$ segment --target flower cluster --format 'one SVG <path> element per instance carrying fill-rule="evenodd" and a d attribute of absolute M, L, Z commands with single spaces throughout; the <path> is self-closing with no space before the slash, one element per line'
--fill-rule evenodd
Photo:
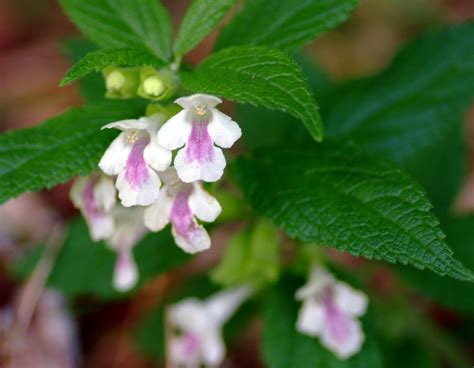
<path fill-rule="evenodd" d="M 241 129 L 231 118 L 216 109 L 221 100 L 217 97 L 201 94 L 176 99 L 176 103 L 184 109 L 169 119 L 164 113 L 159 112 L 150 116 L 114 122 L 106 125 L 102 129 L 117 129 L 121 132 L 108 148 L 99 162 L 99 166 L 104 175 L 94 174 L 88 177 L 78 179 L 71 190 L 71 197 L 76 207 L 80 209 L 90 228 L 91 237 L 95 240 L 105 240 L 118 254 L 114 280 L 115 287 L 121 290 L 129 289 L 137 283 L 138 274 L 131 250 L 133 246 L 148 230 L 160 231 L 170 222 L 176 244 L 187 253 L 195 253 L 207 249 L 212 245 L 209 236 L 198 220 L 212 223 L 222 211 L 218 201 L 203 189 L 202 182 L 214 182 L 222 177 L 226 162 L 221 148 L 230 148 L 241 136 Z M 178 150 L 174 158 L 172 150 Z M 116 201 L 117 192 L 120 203 Z"/>
<path fill-rule="evenodd" d="M 360 322 L 356 319 L 365 313 L 367 308 L 367 297 L 361 292 L 355 290 L 347 284 L 338 281 L 326 270 L 316 265 L 311 272 L 308 283 L 296 291 L 296 299 L 303 302 L 296 325 L 297 330 L 301 333 L 314 337 L 319 337 L 322 345 L 336 354 L 341 359 L 346 359 L 359 351 L 364 341 L 364 336 Z"/>

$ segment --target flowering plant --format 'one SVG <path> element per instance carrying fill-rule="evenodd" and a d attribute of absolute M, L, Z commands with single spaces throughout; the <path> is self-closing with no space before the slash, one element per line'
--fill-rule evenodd
<path fill-rule="evenodd" d="M 222 289 L 200 301 L 191 291 L 159 312 L 166 329 L 163 357 L 172 366 L 198 367 L 223 365 L 226 354 L 224 326 L 246 306 L 253 305 L 253 315 L 263 316 L 262 352 L 268 367 L 383 367 L 382 352 L 398 349 L 384 327 L 396 322 L 397 314 L 380 294 L 369 287 L 379 269 L 389 278 L 398 273 L 410 287 L 438 302 L 472 312 L 474 308 L 473 252 L 465 244 L 473 239 L 474 218 L 457 218 L 450 210 L 461 181 L 462 116 L 474 98 L 474 23 L 470 22 L 425 34 L 402 49 L 388 68 L 376 76 L 340 84 L 332 83 L 314 67 L 308 67 L 295 52 L 348 18 L 357 5 L 357 0 L 252 0 L 235 10 L 234 0 L 193 0 L 173 38 L 169 11 L 157 0 L 60 0 L 65 12 L 94 46 L 66 74 L 60 85 L 96 79 L 104 97 L 83 107 L 74 109 L 33 128 L 9 132 L 0 137 L 0 201 L 5 201 L 27 191 L 35 191 L 74 179 L 69 196 L 86 221 L 74 220 L 59 261 L 65 263 L 64 270 L 86 269 L 78 294 L 91 293 L 108 299 L 132 294 L 153 279 L 211 251 L 220 261 L 206 267 L 213 284 Z M 221 29 L 212 52 L 196 66 L 188 64 L 186 58 L 215 29 L 231 8 L 238 13 Z M 231 222 L 239 224 L 228 241 L 215 241 L 214 232 Z M 417 325 L 400 327 L 401 335 L 416 331 L 410 338 L 418 339 L 429 324 L 421 317 Z M 67 290 L 61 268 L 53 270 L 52 286 Z M 438 358 L 456 364 L 464 359 L 441 349 Z M 471 297 L 458 301 L 459 290 L 466 290 Z M 403 304 L 399 309 L 408 314 L 412 306 Z M 90 245 L 92 239 L 108 247 Z M 76 257 L 66 252 L 75 247 Z"/>

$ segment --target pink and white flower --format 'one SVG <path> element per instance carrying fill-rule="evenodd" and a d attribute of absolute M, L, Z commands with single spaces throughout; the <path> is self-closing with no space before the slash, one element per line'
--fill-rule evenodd
<path fill-rule="evenodd" d="M 319 337 L 321 344 L 331 351 L 340 359 L 346 359 L 360 351 L 364 341 L 364 335 L 360 321 L 356 318 L 365 314 L 368 302 L 366 295 L 344 283 L 337 281 L 327 270 L 315 265 L 310 275 L 308 283 L 296 292 L 296 299 L 303 301 L 299 314 L 296 327 L 299 332 L 314 337 Z"/>
<path fill-rule="evenodd" d="M 183 110 L 168 120 L 158 132 L 158 143 L 169 150 L 173 150 L 184 146 L 177 154 L 174 161 L 174 165 L 181 180 L 188 183 L 200 180 L 211 182 L 219 180 L 223 174 L 226 163 L 222 150 L 216 146 L 229 149 L 241 136 L 241 129 L 230 117 L 217 110 L 215 106 L 223 101 L 218 98 L 210 95 L 200 94 L 195 94 L 191 96 L 178 98 L 175 102 L 181 106 Z"/>
<path fill-rule="evenodd" d="M 94 174 L 89 176 L 76 179 L 70 191 L 70 197 L 75 207 L 80 210 L 88 225 L 91 237 L 95 241 L 106 239 L 112 235 L 114 228 L 114 221 L 112 217 L 109 213 L 116 203 L 116 192 L 113 180 L 103 175 Z"/>
<path fill-rule="evenodd" d="M 139 278 L 137 265 L 133 257 L 132 250 L 135 245 L 140 241 L 147 231 L 143 224 L 143 207 L 125 208 L 118 205 L 111 211 L 111 216 L 114 218 L 115 226 L 113 233 L 106 241 L 106 244 L 117 253 L 117 258 L 114 270 L 113 281 L 114 288 L 120 291 L 127 291 L 135 286 Z"/>
<path fill-rule="evenodd" d="M 199 252 L 209 248 L 211 244 L 210 237 L 204 228 L 196 222 L 196 218 L 206 222 L 211 222 L 215 220 L 221 212 L 221 208 L 217 200 L 204 190 L 199 182 L 189 183 L 182 182 L 173 167 L 160 174 L 164 183 L 163 187 L 156 202 L 145 210 L 144 219 L 145 224 L 151 231 L 158 231 L 162 229 L 171 221 L 172 227 L 172 232 L 177 245 L 186 252 L 191 253 Z"/>
<path fill-rule="evenodd" d="M 240 306 L 250 295 L 251 289 L 245 286 L 221 291 L 204 301 L 193 298 L 186 299 L 170 307 L 167 314 L 168 322 L 176 333 L 171 336 L 168 345 L 170 362 L 177 367 L 196 368 L 201 366 L 212 367 L 220 366 L 225 358 L 225 345 L 222 336 L 222 328 Z"/>
<path fill-rule="evenodd" d="M 158 113 L 148 117 L 119 121 L 105 125 L 102 129 L 116 128 L 123 131 L 112 143 L 106 151 L 99 163 L 99 167 L 108 175 L 117 175 L 116 184 L 122 204 L 126 207 L 137 205 L 146 206 L 152 204 L 158 198 L 161 182 L 156 171 L 162 171 L 170 166 L 172 156 L 169 150 L 157 143 L 156 132 L 165 119 L 163 114 Z"/>

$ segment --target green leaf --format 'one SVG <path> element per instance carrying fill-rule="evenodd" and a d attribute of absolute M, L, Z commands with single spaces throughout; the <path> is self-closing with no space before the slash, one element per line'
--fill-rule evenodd
<path fill-rule="evenodd" d="M 158 0 L 96 0 L 92 1 L 74 0 L 60 0 L 61 5 L 71 19 L 87 37 L 103 48 L 118 48 L 122 47 L 139 48 L 146 48 L 155 55 L 165 61 L 169 60 L 171 52 L 171 20 L 167 11 Z"/>
<path fill-rule="evenodd" d="M 80 81 L 79 86 L 81 94 L 87 103 L 94 104 L 105 100 L 106 89 L 105 88 L 105 84 L 102 76 L 98 74 L 92 74 L 85 77 Z M 78 62 L 90 52 L 97 51 L 97 47 L 91 42 L 81 38 L 67 39 L 61 46 L 64 52 L 73 65 Z"/>
<path fill-rule="evenodd" d="M 421 271 L 407 269 L 403 269 L 399 271 L 403 278 L 421 294 L 445 306 L 450 307 L 467 314 L 474 315 L 474 285 L 447 278 L 443 278 L 433 274 Z M 442 221 L 442 228 L 446 233 L 448 242 L 456 253 L 459 258 L 467 266 L 474 269 L 474 215 L 462 218 L 458 218 L 450 216 Z"/>
<path fill-rule="evenodd" d="M 305 150 L 297 149 L 290 150 L 280 147 L 258 151 L 251 157 L 238 159 L 236 167 L 236 175 L 243 191 L 254 208 L 292 236 L 304 241 L 332 247 L 369 258 L 409 264 L 422 269 L 427 268 L 441 275 L 446 275 L 463 280 L 474 281 L 474 275 L 452 256 L 452 252 L 444 241 L 444 236 L 435 217 L 430 213 L 431 205 L 420 188 L 394 166 L 384 161 L 379 161 L 363 154 L 352 145 L 340 145 L 328 143 Z"/>
<path fill-rule="evenodd" d="M 359 353 L 347 360 L 339 360 L 332 353 L 321 346 L 317 339 L 299 333 L 295 328 L 298 311 L 300 304 L 295 301 L 294 296 L 296 289 L 302 285 L 303 281 L 294 280 L 286 277 L 281 283 L 273 288 L 266 299 L 264 307 L 263 353 L 266 364 L 271 368 L 312 368 L 316 367 L 333 368 L 350 368 L 354 367 L 363 368 L 373 368 L 382 367 L 382 361 L 372 333 L 370 324 L 364 318 L 364 331 L 366 338 L 364 345 Z"/>
<path fill-rule="evenodd" d="M 300 67 L 283 52 L 264 47 L 246 46 L 240 46 L 222 50 L 212 55 L 199 65 L 193 73 L 182 73 L 183 84 L 186 88 L 195 92 L 202 92 L 225 97 L 227 99 L 286 112 L 301 120 L 315 140 L 321 141 L 323 137 L 323 125 L 318 112 L 318 107 L 314 98 L 306 83 Z"/>
<path fill-rule="evenodd" d="M 93 294 L 105 299 L 118 298 L 128 294 L 116 292 L 112 285 L 113 270 L 116 258 L 116 254 L 105 246 L 103 242 L 95 243 L 90 238 L 86 224 L 81 218 L 72 222 L 68 236 L 56 260 L 47 285 L 59 290 L 66 295 L 73 296 L 84 294 Z M 148 235 L 135 247 L 133 251 L 140 275 L 139 282 L 135 290 L 139 288 L 152 278 L 182 264 L 189 259 L 188 255 L 181 251 L 174 243 L 169 230 L 158 233 Z M 38 258 L 37 249 L 34 253 L 28 254 L 16 268 L 15 272 L 17 276 L 25 276 L 30 273 L 35 262 Z"/>
<path fill-rule="evenodd" d="M 232 6 L 235 2 L 235 0 L 193 0 L 193 1 L 184 17 L 175 40 L 174 48 L 176 55 L 183 55 L 198 45 L 207 35 L 211 33 L 222 19 L 225 14 Z"/>
<path fill-rule="evenodd" d="M 311 41 L 320 34 L 334 28 L 347 19 L 357 4 L 358 0 L 248 0 L 242 10 L 221 33 L 217 43 L 217 49 L 237 45 L 265 45 L 286 50 L 293 50 Z"/>
<path fill-rule="evenodd" d="M 59 86 L 64 86 L 84 77 L 92 72 L 98 72 L 109 66 L 152 66 L 158 68 L 163 66 L 164 64 L 162 60 L 157 58 L 143 49 L 119 48 L 115 49 L 105 49 L 89 53 L 70 69 L 64 77 Z"/>
<path fill-rule="evenodd" d="M 36 191 L 43 188 L 49 188 L 55 185 L 66 181 L 76 175 L 84 175 L 96 168 L 101 156 L 117 133 L 112 131 L 101 131 L 102 126 L 111 122 L 140 116 L 144 111 L 144 105 L 142 101 L 125 102 L 110 102 L 88 107 L 72 109 L 61 115 L 32 128 L 14 130 L 0 135 L 0 204 L 26 191 Z"/>
<path fill-rule="evenodd" d="M 212 279 L 217 283 L 225 287 L 230 287 L 242 284 L 252 284 L 257 287 L 261 287 L 267 283 L 275 282 L 279 275 L 280 262 L 279 257 L 280 246 L 279 242 L 278 233 L 273 225 L 267 221 L 261 220 L 255 227 L 248 231 L 241 232 L 232 238 L 226 248 L 219 264 L 212 272 Z"/>
<path fill-rule="evenodd" d="M 454 125 L 460 125 L 462 114 L 474 100 L 474 21 L 463 25 L 453 26 L 441 31 L 431 33 L 411 43 L 398 54 L 389 68 L 377 76 L 345 84 L 335 90 L 324 99 L 321 105 L 326 109 L 322 114 L 326 123 L 327 136 L 354 140 L 367 150 L 407 166 L 419 155 L 424 154 L 433 147 L 443 142 L 445 136 L 451 133 Z M 426 155 L 428 164 L 431 157 Z"/>

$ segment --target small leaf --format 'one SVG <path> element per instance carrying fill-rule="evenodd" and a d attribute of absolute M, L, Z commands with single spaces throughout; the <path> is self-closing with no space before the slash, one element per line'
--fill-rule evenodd
<path fill-rule="evenodd" d="M 171 52 L 171 20 L 167 11 L 158 0 L 96 0 L 92 1 L 74 0 L 60 0 L 61 5 L 71 19 L 87 37 L 103 48 L 118 48 L 122 47 L 139 48 L 145 48 L 164 61 L 169 60 Z"/>
<path fill-rule="evenodd" d="M 69 70 L 59 85 L 64 86 L 82 78 L 92 72 L 98 72 L 109 66 L 144 66 L 146 65 L 158 68 L 164 65 L 163 61 L 159 59 L 142 49 L 120 48 L 116 49 L 105 49 L 89 53 Z"/>
<path fill-rule="evenodd" d="M 193 1 L 186 14 L 184 17 L 175 40 L 174 48 L 176 55 L 183 55 L 195 47 L 210 33 L 211 33 L 221 20 L 225 14 L 232 6 L 235 2 L 235 0 L 193 0 Z"/>
<path fill-rule="evenodd" d="M 246 46 L 240 46 L 222 50 L 212 55 L 199 65 L 193 73 L 182 73 L 182 79 L 184 87 L 195 92 L 202 92 L 224 97 L 228 99 L 243 103 L 249 103 L 256 106 L 262 106 L 272 109 L 286 112 L 301 120 L 315 140 L 321 141 L 323 137 L 323 126 L 318 111 L 318 107 L 314 98 L 306 83 L 300 67 L 283 52 L 264 47 Z"/>
<path fill-rule="evenodd" d="M 104 299 L 111 299 L 123 297 L 127 294 L 117 292 L 113 287 L 112 280 L 116 254 L 105 246 L 103 242 L 95 243 L 91 240 L 85 223 L 81 218 L 72 222 L 68 236 L 56 260 L 48 281 L 48 286 L 52 287 L 67 295 L 72 296 L 87 294 L 93 294 Z M 135 246 L 133 252 L 140 273 L 138 284 L 134 290 L 138 289 L 152 278 L 182 264 L 190 258 L 176 246 L 168 230 L 155 234 L 150 234 Z M 16 265 L 14 271 L 17 276 L 26 277 L 32 270 L 38 258 L 38 248 L 33 252 L 26 256 L 20 263 Z"/>
<path fill-rule="evenodd" d="M 444 137 L 452 131 L 453 126 L 461 123 L 462 115 L 474 100 L 474 21 L 432 33 L 412 42 L 397 55 L 389 68 L 377 76 L 348 83 L 337 88 L 323 100 L 322 106 L 326 109 L 323 113 L 326 123 L 328 137 L 353 139 L 366 150 L 391 159 L 406 166 L 426 151 L 443 142 Z M 430 155 L 426 155 L 426 163 L 430 163 Z"/>
<path fill-rule="evenodd" d="M 237 45 L 264 45 L 291 51 L 311 41 L 320 34 L 334 28 L 347 19 L 357 4 L 358 0 L 248 0 L 240 13 L 238 13 L 228 26 L 223 29 L 217 43 L 217 49 Z"/>
<path fill-rule="evenodd" d="M 377 368 L 383 366 L 381 356 L 379 352 L 369 323 L 364 317 L 364 332 L 366 336 L 366 340 L 360 352 L 347 360 L 340 360 L 331 352 L 322 347 L 317 339 L 299 333 L 295 327 L 300 304 L 294 300 L 294 294 L 297 288 L 303 285 L 303 281 L 299 282 L 288 277 L 271 289 L 265 301 L 263 315 L 264 319 L 263 340 L 263 355 L 267 366 L 271 368 L 305 368 L 324 367 L 339 368 L 364 367 Z"/>
<path fill-rule="evenodd" d="M 441 275 L 446 275 L 462 280 L 474 281 L 474 275 L 454 258 L 436 219 L 430 212 L 431 206 L 422 190 L 394 166 L 384 161 L 378 161 L 363 154 L 352 145 L 339 145 L 328 143 L 305 150 L 289 150 L 282 147 L 258 151 L 251 157 L 238 159 L 236 167 L 236 174 L 243 191 L 253 207 L 293 237 L 320 245 L 335 247 L 340 250 L 369 258 L 409 264 L 422 269 L 427 268 Z"/>
<path fill-rule="evenodd" d="M 233 237 L 227 246 L 219 264 L 212 272 L 212 280 L 225 287 L 230 287 L 242 284 L 251 284 L 260 287 L 268 283 L 274 282 L 278 279 L 280 266 L 279 255 L 280 248 L 278 233 L 274 225 L 262 219 L 255 227 L 248 231 L 241 232 Z"/>
<path fill-rule="evenodd" d="M 117 133 L 111 130 L 101 131 L 101 127 L 108 123 L 129 118 L 136 118 L 144 113 L 144 105 L 142 101 L 124 102 L 110 102 L 84 108 L 72 109 L 61 115 L 32 128 L 14 130 L 0 135 L 0 204 L 26 191 L 36 191 L 40 189 L 47 188 L 66 181 L 76 175 L 84 175 L 97 168 L 98 161 L 110 143 Z"/>

